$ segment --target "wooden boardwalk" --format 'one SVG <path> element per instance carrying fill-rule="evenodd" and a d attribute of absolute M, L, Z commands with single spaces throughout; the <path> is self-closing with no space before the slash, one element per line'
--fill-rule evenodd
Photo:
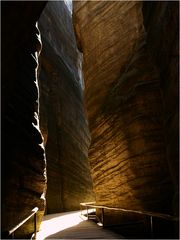
<path fill-rule="evenodd" d="M 107 230 L 98 225 L 94 222 L 91 220 L 84 220 L 80 215 L 80 211 L 73 211 L 73 212 L 54 214 L 52 214 L 44 216 L 43 223 L 42 221 L 40 233 L 39 231 L 37 235 L 37 240 L 50 239 L 124 239 L 123 237 L 109 230 Z"/>

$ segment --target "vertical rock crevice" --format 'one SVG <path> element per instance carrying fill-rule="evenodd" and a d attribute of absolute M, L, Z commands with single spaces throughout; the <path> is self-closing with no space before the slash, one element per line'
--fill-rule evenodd
<path fill-rule="evenodd" d="M 93 200 L 92 179 L 91 181 L 90 169 L 87 155 L 90 142 L 90 138 L 87 121 L 84 110 L 84 103 L 82 86 L 80 73 L 80 60 L 81 56 L 76 46 L 76 42 L 72 25 L 72 17 L 65 3 L 63 2 L 49 2 L 43 12 L 39 21 L 39 25 L 42 35 L 43 49 L 40 59 L 41 63 L 40 76 L 40 123 L 43 135 L 46 143 L 47 165 L 47 176 L 48 180 L 47 187 L 47 213 L 51 213 L 79 209 L 80 202 Z"/>

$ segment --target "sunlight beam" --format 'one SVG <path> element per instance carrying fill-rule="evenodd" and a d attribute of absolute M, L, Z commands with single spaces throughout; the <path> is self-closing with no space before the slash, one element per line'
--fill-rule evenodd
<path fill-rule="evenodd" d="M 37 234 L 37 240 L 42 240 L 48 237 L 49 236 L 54 234 L 63 230 L 74 226 L 79 224 L 79 223 L 83 221 L 83 220 L 80 216 L 80 211 L 76 211 L 74 212 L 66 213 L 52 214 L 44 216 L 44 220 L 42 222 L 40 227 L 40 231 Z"/>

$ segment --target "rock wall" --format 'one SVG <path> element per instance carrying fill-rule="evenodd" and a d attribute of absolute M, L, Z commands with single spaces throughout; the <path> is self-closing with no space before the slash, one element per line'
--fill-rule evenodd
<path fill-rule="evenodd" d="M 179 21 L 178 23 L 179 15 L 179 2 L 166 2 L 148 3 L 144 3 L 143 14 L 144 12 L 144 21 L 147 31 L 147 40 L 148 50 L 152 56 L 155 63 L 158 67 L 160 74 L 160 81 L 163 100 L 163 109 L 164 107 L 163 117 L 165 133 L 166 147 L 166 157 L 168 164 L 173 185 L 173 200 L 172 204 L 173 208 L 173 213 L 177 216 L 179 213 L 179 146 L 179 142 L 178 138 L 179 134 L 179 65 L 178 67 L 179 59 Z M 153 11 L 153 15 L 150 13 Z"/>
<path fill-rule="evenodd" d="M 43 48 L 40 60 L 41 62 L 40 77 L 40 124 L 46 145 L 47 171 L 47 176 L 48 180 L 47 187 L 47 213 L 51 213 L 79 209 L 80 202 L 93 200 L 92 185 L 88 160 L 88 150 L 90 139 L 87 122 L 84 110 L 82 85 L 80 73 L 81 56 L 77 49 L 72 24 L 72 19 L 71 15 L 63 1 L 59 2 L 49 2 L 43 12 L 39 21 L 39 25 L 42 36 Z"/>
<path fill-rule="evenodd" d="M 177 162 L 178 107 L 177 97 L 178 93 L 177 82 L 178 71 L 177 64 L 173 64 L 177 53 L 177 44 L 174 44 L 174 50 L 169 47 L 178 40 L 177 29 L 178 20 L 177 16 L 176 3 L 149 3 L 149 7 L 142 2 L 128 1 L 124 2 L 84 1 L 73 1 L 74 9 L 73 16 L 78 46 L 83 53 L 84 58 L 83 71 L 85 82 L 85 98 L 92 141 L 90 146 L 89 155 L 94 188 L 97 203 L 115 207 L 120 207 L 130 209 L 145 210 L 172 213 L 172 201 L 174 192 L 169 165 L 176 167 L 173 162 Z M 163 118 L 172 112 L 172 118 L 169 122 Z M 172 32 L 167 39 L 168 31 Z M 174 160 L 169 157 L 173 154 Z M 177 171 L 172 170 L 173 174 Z"/>
<path fill-rule="evenodd" d="M 1 177 L 2 181 L 1 204 L 1 219 L 2 221 L 1 226 L 2 234 L 5 230 L 9 230 L 17 225 L 28 213 L 29 215 L 34 207 L 39 207 L 37 223 L 38 223 L 38 229 L 45 207 L 45 200 L 44 195 L 46 186 L 45 163 L 45 157 L 41 134 L 39 129 L 38 106 L 39 108 L 38 97 L 37 71 L 37 55 L 41 47 L 38 30 L 36 27 L 36 22 L 46 2 L 40 2 L 36 3 L 28 2 L 10 2 L 6 1 L 1 3 L 2 11 L 2 162 Z M 33 222 L 30 220 L 15 233 L 15 238 L 24 237 L 28 234 L 33 232 Z M 2 239 L 8 237 L 2 235 Z"/>

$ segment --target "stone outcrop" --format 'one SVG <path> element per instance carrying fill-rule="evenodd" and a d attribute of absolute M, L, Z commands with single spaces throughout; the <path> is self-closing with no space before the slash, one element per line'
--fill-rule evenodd
<path fill-rule="evenodd" d="M 47 163 L 47 176 L 48 180 L 47 185 L 47 213 L 51 213 L 79 209 L 79 203 L 85 201 L 93 200 L 92 183 L 88 159 L 88 150 L 90 139 L 87 122 L 84 111 L 82 82 L 80 72 L 81 56 L 77 49 L 72 23 L 72 17 L 64 2 L 49 2 L 43 12 L 39 20 L 39 26 L 42 36 L 43 48 L 40 59 L 41 64 L 39 80 L 40 88 L 40 125 L 45 140 L 45 144 Z"/>
<path fill-rule="evenodd" d="M 173 56 L 177 54 L 178 26 L 177 8 L 176 3 L 149 3 L 148 7 L 146 3 L 133 1 L 123 2 L 119 1 L 113 2 L 95 1 L 73 1 L 74 9 L 73 15 L 75 31 L 79 49 L 83 52 L 84 61 L 83 66 L 83 71 L 85 82 L 85 99 L 91 135 L 91 142 L 89 154 L 92 175 L 97 204 L 102 204 L 110 206 L 130 209 L 145 210 L 172 213 L 172 202 L 174 194 L 172 179 L 176 170 L 172 170 L 172 176 L 169 170 L 176 167 L 178 152 L 177 144 L 178 124 L 178 100 L 177 79 L 178 71 L 177 62 Z M 170 120 L 165 120 L 164 116 L 172 113 Z M 170 38 L 166 37 L 169 31 L 171 32 Z M 174 160 L 170 158 L 174 152 Z M 174 49 L 170 47 L 174 43 Z"/>
<path fill-rule="evenodd" d="M 46 2 L 31 3 L 33 2 L 6 2 L 1 3 L 2 9 L 2 92 L 2 162 L 1 177 L 2 181 L 1 204 L 1 217 L 2 221 L 1 228 L 2 232 L 11 228 L 23 220 L 24 216 L 31 213 L 31 210 L 35 207 L 39 207 L 37 223 L 38 223 L 38 229 L 43 213 L 44 215 L 45 200 L 44 196 L 46 187 L 45 158 L 41 134 L 39 129 L 38 108 L 39 108 L 38 99 L 37 69 L 38 63 L 37 55 L 40 50 L 41 46 L 38 29 L 36 27 L 36 22 Z M 30 220 L 15 233 L 15 237 L 25 236 L 33 231 L 33 222 Z"/>

